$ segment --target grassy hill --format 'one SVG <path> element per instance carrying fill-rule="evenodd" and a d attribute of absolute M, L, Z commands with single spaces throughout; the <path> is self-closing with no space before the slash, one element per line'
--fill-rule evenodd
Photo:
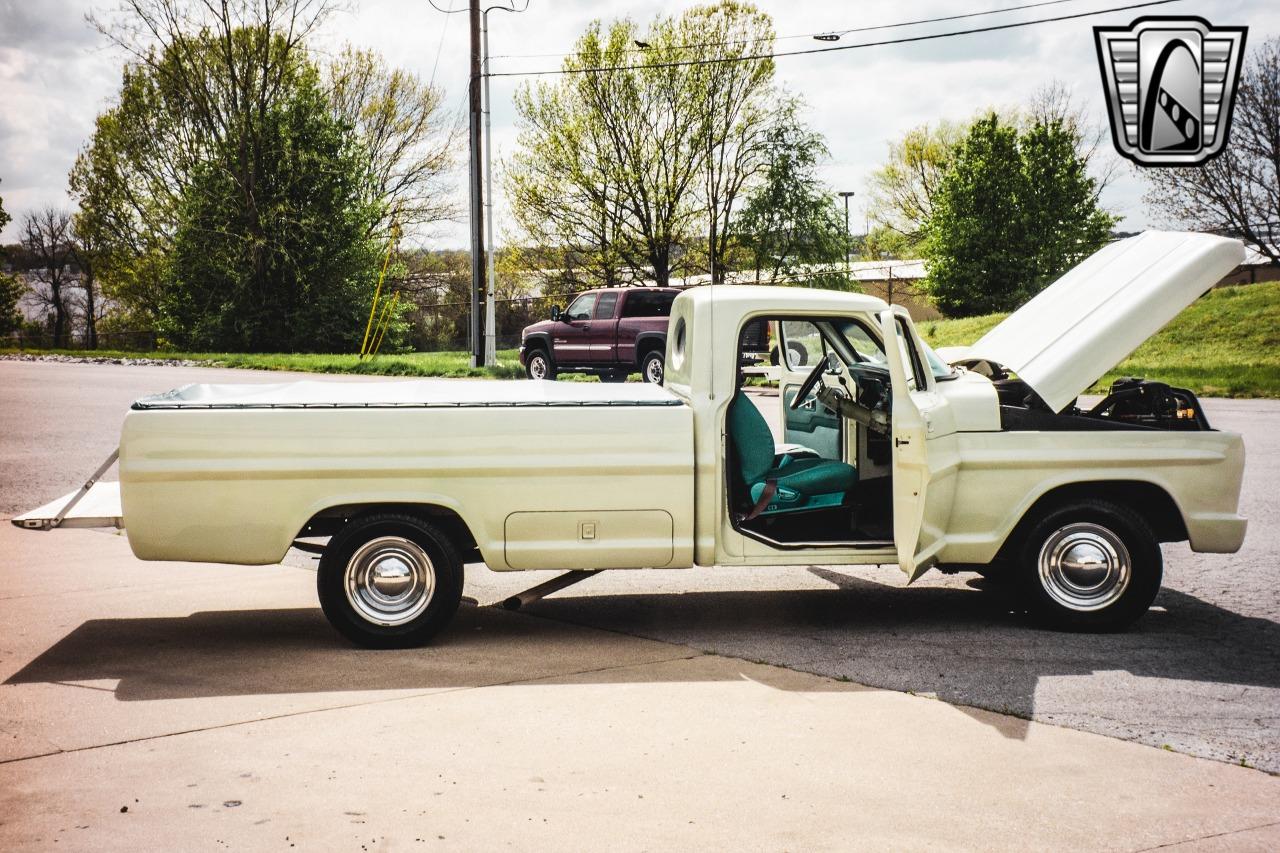
<path fill-rule="evenodd" d="M 1140 376 L 1187 388 L 1200 396 L 1280 398 L 1280 282 L 1215 289 L 1187 308 L 1161 332 L 1151 338 L 1098 383 L 1100 389 L 1119 376 Z M 957 320 L 925 321 L 918 327 L 923 337 L 935 347 L 972 344 L 1007 315 L 998 314 Z"/>

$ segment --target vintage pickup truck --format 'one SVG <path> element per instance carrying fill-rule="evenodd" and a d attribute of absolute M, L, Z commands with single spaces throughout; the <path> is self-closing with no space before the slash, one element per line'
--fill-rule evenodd
<path fill-rule="evenodd" d="M 483 561 L 492 570 L 569 569 L 558 585 L 607 569 L 820 564 L 898 564 L 912 581 L 929 568 L 976 570 L 1015 585 L 1028 611 L 1049 625 L 1078 630 L 1115 630 L 1146 611 L 1162 582 L 1161 542 L 1187 541 L 1195 552 L 1233 552 L 1241 546 L 1247 522 L 1236 514 L 1245 453 L 1240 436 L 1212 430 L 1193 394 L 1152 381 L 1120 381 L 1100 404 L 1082 408 L 1077 396 L 1242 260 L 1241 243 L 1209 235 L 1151 232 L 1107 246 L 1062 277 L 972 346 L 940 358 L 919 336 L 906 312 L 867 295 L 790 288 L 727 286 L 694 288 L 674 300 L 667 343 L 665 385 L 511 381 L 345 383 L 322 380 L 278 385 L 193 385 L 136 401 L 124 422 L 119 451 L 120 483 L 93 485 L 80 513 L 55 503 L 14 520 L 27 528 L 98 521 L 123 525 L 140 559 L 277 564 L 292 546 L 318 551 L 318 598 L 332 625 L 356 643 L 383 648 L 422 643 L 447 624 L 461 601 L 464 562 Z M 780 446 L 742 386 L 739 355 L 744 329 L 764 319 L 782 340 Z"/>

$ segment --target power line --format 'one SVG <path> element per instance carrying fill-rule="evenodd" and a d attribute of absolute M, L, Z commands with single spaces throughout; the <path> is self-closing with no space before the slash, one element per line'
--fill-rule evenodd
<path fill-rule="evenodd" d="M 530 77 L 678 67 L 761 60 L 790 56 L 818 54 L 872 47 L 922 42 L 930 40 L 1020 28 L 1035 25 L 1089 17 L 1134 9 L 1168 4 L 1179 0 L 1147 0 L 1141 2 L 1090 11 L 984 27 L 844 45 L 729 57 L 719 57 L 633 65 L 620 65 L 535 71 L 490 72 L 490 77 Z"/>
<path fill-rule="evenodd" d="M 800 39 L 811 39 L 820 36 L 841 36 L 854 33 L 892 29 L 978 17 L 994 15 L 1041 7 L 1081 2 L 1084 0 L 1043 0 L 1033 3 L 1003 8 L 962 14 L 877 25 L 836 30 L 825 30 L 818 32 L 780 36 L 775 36 L 773 41 L 782 41 Z M 674 45 L 675 49 L 692 49 L 756 43 L 759 39 L 738 39 L 732 40 L 700 42 Z M 575 55 L 571 53 L 543 53 L 541 54 L 512 54 L 491 56 L 492 59 L 562 58 Z M 625 53 L 644 53 L 647 48 L 628 48 L 621 51 Z"/>

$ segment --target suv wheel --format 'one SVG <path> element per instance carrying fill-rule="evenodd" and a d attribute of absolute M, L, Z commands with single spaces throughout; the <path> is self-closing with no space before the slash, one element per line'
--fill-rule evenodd
<path fill-rule="evenodd" d="M 645 382 L 662 385 L 664 376 L 664 354 L 660 351 L 654 350 L 644 356 L 641 363 L 641 375 Z"/>
<path fill-rule="evenodd" d="M 1084 500 L 1050 510 L 1030 530 L 1020 546 L 1015 574 L 1024 602 L 1033 616 L 1049 626 L 1067 630 L 1101 632 L 1122 630 L 1146 612 L 1158 592 L 1162 576 L 1162 557 L 1158 541 L 1145 519 L 1127 507 L 1101 500 Z"/>
<path fill-rule="evenodd" d="M 556 380 L 557 372 L 545 349 L 536 348 L 529 351 L 526 357 L 526 374 L 528 378 L 538 380 L 544 379 L 549 380 Z"/>

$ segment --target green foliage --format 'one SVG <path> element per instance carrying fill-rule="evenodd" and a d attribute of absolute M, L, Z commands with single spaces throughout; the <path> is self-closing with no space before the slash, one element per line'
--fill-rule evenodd
<path fill-rule="evenodd" d="M 1086 157 L 1080 156 L 1078 132 L 1059 119 L 1036 120 L 1021 132 L 992 113 L 975 121 L 955 152 L 953 161 L 941 179 L 925 229 L 924 250 L 930 266 L 925 288 L 940 310 L 949 315 L 966 316 L 1013 309 L 1104 243 L 1116 219 L 1098 207 L 1096 181 L 1088 174 Z"/>
<path fill-rule="evenodd" d="M 897 257 L 917 257 L 924 237 L 924 229 L 933 209 L 933 202 L 944 175 L 950 166 L 957 148 L 967 129 L 965 125 L 943 122 L 933 126 L 925 125 L 910 129 L 901 140 L 890 143 L 888 160 L 873 173 L 869 181 L 870 210 L 882 243 L 893 240 Z"/>
<path fill-rule="evenodd" d="M 520 131 L 518 152 L 505 166 L 505 182 L 516 220 L 533 246 L 564 252 L 548 283 L 561 287 L 612 286 L 651 277 L 663 285 L 673 276 L 707 270 L 712 258 L 719 279 L 731 247 L 727 230 L 747 185 L 762 168 L 764 134 L 776 101 L 772 60 L 732 61 L 741 56 L 768 54 L 774 39 L 771 18 L 750 4 L 728 1 L 694 7 L 677 16 L 658 16 L 643 31 L 631 20 L 591 23 L 563 64 L 566 71 L 590 67 L 610 68 L 604 73 L 567 74 L 555 82 L 524 85 L 514 96 Z M 715 57 L 724 62 L 700 65 L 679 63 Z M 710 225 L 705 241 L 696 236 L 705 223 Z"/>
<path fill-rule="evenodd" d="M 1202 396 L 1280 398 L 1280 303 L 1280 282 L 1216 288 L 1194 303 L 1103 378 L 1094 389 L 1102 390 L 1120 376 L 1140 376 L 1187 388 Z M 922 335 L 934 348 L 972 344 L 1008 315 L 1001 313 L 960 319 L 923 322 L 918 326 Z"/>
<path fill-rule="evenodd" d="M 794 283 L 839 289 L 847 284 L 843 271 L 810 275 L 804 269 L 811 265 L 826 265 L 843 261 L 849 247 L 842 208 L 818 177 L 818 169 L 828 152 L 822 137 L 799 122 L 796 103 L 788 103 L 766 133 L 764 177 L 751 191 L 733 227 L 737 240 L 745 249 L 757 283 Z"/>
<path fill-rule="evenodd" d="M 367 236 L 381 211 L 366 199 L 360 152 L 350 143 L 349 128 L 332 118 L 313 72 L 301 68 L 282 99 L 268 108 L 255 133 L 259 146 L 252 197 L 237 178 L 238 146 L 221 149 L 195 168 L 182 202 L 172 258 L 173 285 L 162 299 L 159 330 L 180 348 L 248 351 L 348 351 L 359 347 L 378 267 L 378 246 Z"/>
<path fill-rule="evenodd" d="M 0 334 L 6 334 L 19 328 L 21 319 L 16 307 L 18 301 L 22 296 L 23 288 L 17 277 L 6 274 L 0 270 Z M 0 231 L 12 220 L 3 207 L 3 198 L 0 198 Z M 6 254 L 4 248 L 0 244 L 0 263 L 3 263 Z"/>
<path fill-rule="evenodd" d="M 158 0 L 156 4 L 132 4 L 121 13 L 129 20 L 156 8 L 154 39 L 138 43 L 139 21 L 127 20 L 108 34 L 136 59 L 125 67 L 118 103 L 97 117 L 93 136 L 69 175 L 72 193 L 80 203 L 76 232 L 93 247 L 94 270 L 104 292 L 135 327 L 156 330 L 170 346 L 258 350 L 359 349 L 393 209 L 401 224 L 418 225 L 447 217 L 452 208 L 442 183 L 452 161 L 451 130 L 440 130 L 441 92 L 387 66 L 374 53 L 346 50 L 320 72 L 303 43 L 325 5 L 291 4 L 295 27 L 281 27 L 275 5 L 233 5 L 230 16 L 205 6 Z M 404 338 L 407 305 L 402 298 L 382 349 L 396 350 Z"/>

